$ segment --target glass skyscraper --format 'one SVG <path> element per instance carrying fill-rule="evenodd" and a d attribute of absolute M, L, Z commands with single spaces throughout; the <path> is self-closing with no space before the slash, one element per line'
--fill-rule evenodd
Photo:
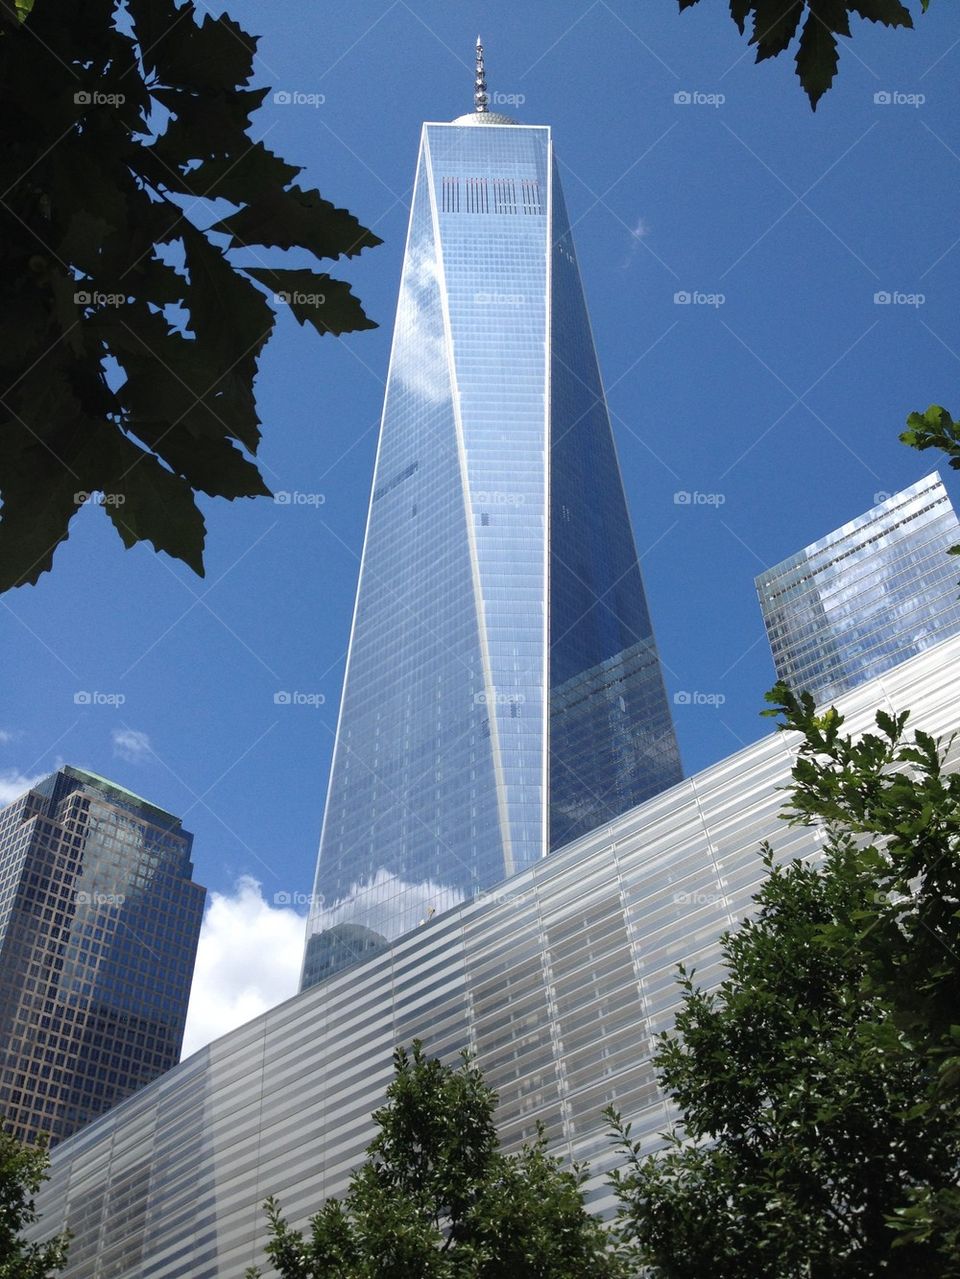
<path fill-rule="evenodd" d="M 21 1140 L 31 1141 L 46 1133 L 54 1145 L 178 1063 L 206 890 L 192 881 L 191 835 L 182 829 L 179 819 L 101 777 L 67 765 L 0 811 L 0 1111 L 5 1127 Z"/>
<path fill-rule="evenodd" d="M 509 875 L 679 781 L 681 770 L 549 128 L 521 125 L 488 110 L 480 46 L 475 111 L 450 123 L 423 125 L 375 473 L 305 953 L 303 988 L 395 939 L 436 913 L 489 889 Z"/>
<path fill-rule="evenodd" d="M 959 632 L 958 561 L 948 556 L 949 547 L 960 544 L 960 524 L 936 471 L 757 577 L 756 584 L 777 674 L 796 690 L 808 690 L 818 702 L 828 701 Z"/>

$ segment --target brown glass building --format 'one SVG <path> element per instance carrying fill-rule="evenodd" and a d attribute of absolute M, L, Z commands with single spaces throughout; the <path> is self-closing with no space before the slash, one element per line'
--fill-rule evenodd
<path fill-rule="evenodd" d="M 0 1114 L 5 1128 L 26 1142 L 46 1133 L 54 1145 L 177 1063 L 180 1053 L 206 890 L 192 881 L 192 835 L 182 829 L 180 819 L 97 775 L 67 765 L 0 811 Z"/>

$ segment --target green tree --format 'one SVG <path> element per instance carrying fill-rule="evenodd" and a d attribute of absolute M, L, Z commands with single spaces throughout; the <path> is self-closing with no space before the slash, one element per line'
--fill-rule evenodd
<path fill-rule="evenodd" d="M 919 451 L 935 448 L 947 455 L 951 469 L 960 470 L 960 422 L 955 422 L 946 408 L 933 404 L 924 413 L 914 412 L 907 417 L 907 429 L 899 437 L 902 442 Z M 949 554 L 960 555 L 960 544 L 949 549 Z"/>
<path fill-rule="evenodd" d="M 288 305 L 298 321 L 330 334 L 373 327 L 346 283 L 312 269 L 311 259 L 350 257 L 381 241 L 350 214 L 294 182 L 299 171 L 249 136 L 250 118 L 268 90 L 250 87 L 257 41 L 227 16 L 199 18 L 192 0 L 0 0 L 0 539 L 0 589 L 34 581 L 48 568 L 78 506 L 94 491 L 109 495 L 103 505 L 126 547 L 144 539 L 203 573 L 204 522 L 195 493 L 232 499 L 270 493 L 253 461 L 261 434 L 253 393 L 258 358 L 275 322 L 274 306 Z M 265 260 L 268 250 L 297 250 L 281 267 Z"/>
<path fill-rule="evenodd" d="M 748 21 L 753 25 L 749 44 L 756 46 L 756 63 L 777 56 L 789 48 L 799 34 L 795 61 L 797 75 L 814 111 L 822 95 L 830 88 L 838 69 L 839 55 L 837 36 L 851 37 L 850 15 L 892 27 L 913 28 L 913 19 L 909 8 L 898 0 L 730 0 L 730 14 L 743 35 Z M 682 11 L 696 5 L 700 0 L 678 0 Z M 926 11 L 931 0 L 919 0 L 920 11 Z"/>
<path fill-rule="evenodd" d="M 67 1255 L 67 1236 L 63 1235 L 45 1243 L 25 1243 L 21 1232 L 37 1220 L 33 1198 L 46 1178 L 48 1162 L 45 1148 L 41 1146 L 26 1147 L 0 1128 L 0 1279 L 46 1279 L 54 1271 L 62 1269 Z"/>
<path fill-rule="evenodd" d="M 780 684 L 768 695 L 782 728 L 802 734 L 785 816 L 791 823 L 821 824 L 826 836 L 822 865 L 776 865 L 769 847 L 764 854 L 768 874 L 755 898 L 756 913 L 721 941 L 728 974 L 713 994 L 696 988 L 692 974 L 682 974 L 683 1001 L 674 1032 L 661 1036 L 655 1059 L 661 1082 L 681 1112 L 665 1151 L 643 1157 L 629 1130 L 610 1112 L 627 1164 L 614 1178 L 621 1201 L 621 1223 L 635 1259 L 656 1279 L 692 1276 L 795 1277 L 960 1276 L 960 1109 L 960 775 L 943 772 L 944 745 L 922 732 L 906 734 L 907 714 L 876 713 L 876 730 L 854 740 L 840 732 L 844 720 L 833 708 L 818 716 L 811 699 Z"/>
<path fill-rule="evenodd" d="M 564 1170 L 548 1151 L 543 1133 L 514 1156 L 501 1153 L 493 1119 L 496 1097 L 466 1053 L 458 1070 L 428 1058 L 416 1040 L 409 1055 L 402 1047 L 394 1055 L 395 1077 L 388 1090 L 386 1104 L 373 1115 L 379 1131 L 368 1149 L 369 1159 L 353 1175 L 346 1198 L 327 1201 L 311 1221 L 308 1237 L 289 1227 L 273 1197 L 265 1205 L 271 1229 L 266 1255 L 283 1279 L 502 1279 L 613 1279 L 623 1273 L 609 1249 L 610 1239 L 603 1226 L 586 1212 L 581 1189 L 583 1170 Z"/>

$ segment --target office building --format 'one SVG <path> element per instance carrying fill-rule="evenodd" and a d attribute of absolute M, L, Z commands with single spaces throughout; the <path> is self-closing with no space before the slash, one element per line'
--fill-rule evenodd
<path fill-rule="evenodd" d="M 6 1129 L 29 1143 L 46 1133 L 54 1145 L 178 1063 L 206 890 L 192 881 L 191 835 L 182 829 L 179 819 L 108 780 L 67 765 L 0 811 L 0 1109 Z"/>
<path fill-rule="evenodd" d="M 479 42 L 475 110 L 451 123 L 423 125 L 375 471 L 310 919 L 302 985 L 306 988 L 363 954 L 376 952 L 433 914 L 465 901 L 680 780 L 680 764 L 563 196 L 548 127 L 519 125 L 489 109 Z"/>
<path fill-rule="evenodd" d="M 756 585 L 778 677 L 796 690 L 808 690 L 818 702 L 827 702 L 960 631 L 960 562 L 947 554 L 949 548 L 960 543 L 960 525 L 937 472 L 876 504 L 872 509 L 757 577 Z"/>

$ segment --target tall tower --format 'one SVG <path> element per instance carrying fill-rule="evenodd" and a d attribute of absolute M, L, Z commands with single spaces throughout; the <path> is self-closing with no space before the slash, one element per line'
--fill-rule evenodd
<path fill-rule="evenodd" d="M 111 782 L 67 765 L 0 811 L 0 1108 L 6 1128 L 28 1142 L 45 1133 L 55 1145 L 179 1061 L 205 893 L 192 879 L 191 838 L 178 819 Z"/>
<path fill-rule="evenodd" d="M 907 488 L 884 499 L 870 510 L 758 576 L 756 586 L 778 676 L 797 690 L 808 690 L 818 702 L 831 700 L 960 631 L 956 560 L 949 559 L 949 549 L 960 542 L 960 525 L 937 471 Z"/>
<path fill-rule="evenodd" d="M 547 127 L 519 125 L 490 109 L 480 38 L 473 112 L 447 124 L 423 125 L 370 507 L 305 953 L 303 988 L 499 881 L 680 780 L 679 756 L 648 611 L 570 229 Z"/>

